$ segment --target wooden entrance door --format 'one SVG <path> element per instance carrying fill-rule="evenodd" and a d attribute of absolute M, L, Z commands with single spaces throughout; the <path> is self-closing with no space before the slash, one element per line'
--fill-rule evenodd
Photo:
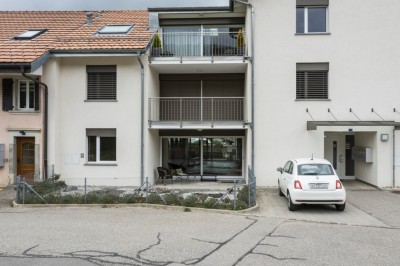
<path fill-rule="evenodd" d="M 33 183 L 34 179 L 35 169 L 35 139 L 32 137 L 22 137 L 17 139 L 17 175 L 24 177 L 27 182 Z"/>

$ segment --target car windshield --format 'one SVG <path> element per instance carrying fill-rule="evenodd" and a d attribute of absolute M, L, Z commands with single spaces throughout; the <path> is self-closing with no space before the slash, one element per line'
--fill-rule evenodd
<path fill-rule="evenodd" d="M 327 164 L 300 164 L 302 165 L 298 165 L 298 175 L 333 175 L 334 173 L 333 169 L 332 169 L 331 165 Z"/>

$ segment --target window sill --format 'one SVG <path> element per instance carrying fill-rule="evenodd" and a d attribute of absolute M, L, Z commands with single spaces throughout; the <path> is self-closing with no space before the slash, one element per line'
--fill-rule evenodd
<path fill-rule="evenodd" d="M 33 111 L 29 110 L 14 110 L 10 111 L 7 111 L 11 114 L 34 114 L 32 115 L 36 114 L 39 114 L 40 112 L 41 111 L 31 110 Z"/>
<path fill-rule="evenodd" d="M 118 102 L 118 100 L 84 100 L 84 102 Z"/>
<path fill-rule="evenodd" d="M 295 36 L 301 36 L 308 35 L 306 36 L 311 35 L 331 35 L 331 33 L 327 32 L 322 32 L 318 33 L 295 33 Z"/>
<path fill-rule="evenodd" d="M 116 163 L 88 163 L 84 164 L 84 166 L 118 166 L 118 164 Z"/>
<path fill-rule="evenodd" d="M 296 102 L 309 101 L 331 101 L 331 99 L 295 99 Z"/>

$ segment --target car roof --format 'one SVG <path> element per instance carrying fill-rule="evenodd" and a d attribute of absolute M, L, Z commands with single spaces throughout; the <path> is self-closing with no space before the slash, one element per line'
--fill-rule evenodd
<path fill-rule="evenodd" d="M 330 162 L 328 160 L 320 158 L 300 158 L 292 160 L 298 164 L 330 164 Z"/>

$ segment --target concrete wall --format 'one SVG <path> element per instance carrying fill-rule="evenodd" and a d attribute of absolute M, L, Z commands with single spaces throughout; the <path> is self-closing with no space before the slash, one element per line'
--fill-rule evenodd
<path fill-rule="evenodd" d="M 393 0 L 385 1 L 385 5 L 376 6 L 376 1 L 349 0 L 345 1 L 330 1 L 329 12 L 329 35 L 295 35 L 296 23 L 296 1 L 290 0 L 275 1 L 271 0 L 253 0 L 256 12 L 256 92 L 255 96 L 256 120 L 256 173 L 259 185 L 270 186 L 276 185 L 276 167 L 281 166 L 290 158 L 314 156 L 323 156 L 323 133 L 316 131 L 306 131 L 307 120 L 335 121 L 334 117 L 327 111 L 329 107 L 336 119 L 342 121 L 358 121 L 356 115 L 363 121 L 383 121 L 376 113 L 370 111 L 372 107 L 385 120 L 400 121 L 400 114 L 392 112 L 394 107 L 399 108 L 400 61 L 394 59 L 400 57 L 400 37 L 396 33 L 400 18 L 397 13 L 400 2 Z M 329 101 L 296 101 L 296 63 L 329 62 Z M 385 186 L 390 183 L 388 177 L 392 168 L 390 164 L 392 151 L 380 142 L 377 153 L 378 168 L 378 178 L 384 180 L 376 182 L 380 186 Z M 351 107 L 354 113 L 348 112 Z M 308 107 L 309 113 L 305 112 Z"/>
<path fill-rule="evenodd" d="M 82 183 L 84 177 L 88 177 L 88 184 L 139 185 L 140 180 L 140 66 L 136 57 L 103 57 L 75 58 L 59 58 L 51 64 L 55 64 L 53 72 L 59 74 L 59 78 L 55 75 L 55 79 L 48 82 L 54 85 L 50 100 L 53 104 L 54 113 L 51 117 L 50 139 L 52 146 L 50 150 L 56 166 L 56 172 L 71 183 Z M 117 65 L 117 102 L 86 102 L 86 65 Z M 117 161 L 115 166 L 87 165 L 87 141 L 86 128 L 115 128 L 117 141 Z M 70 157 L 80 158 L 71 163 Z M 118 178 L 113 180 L 109 178 Z"/>

